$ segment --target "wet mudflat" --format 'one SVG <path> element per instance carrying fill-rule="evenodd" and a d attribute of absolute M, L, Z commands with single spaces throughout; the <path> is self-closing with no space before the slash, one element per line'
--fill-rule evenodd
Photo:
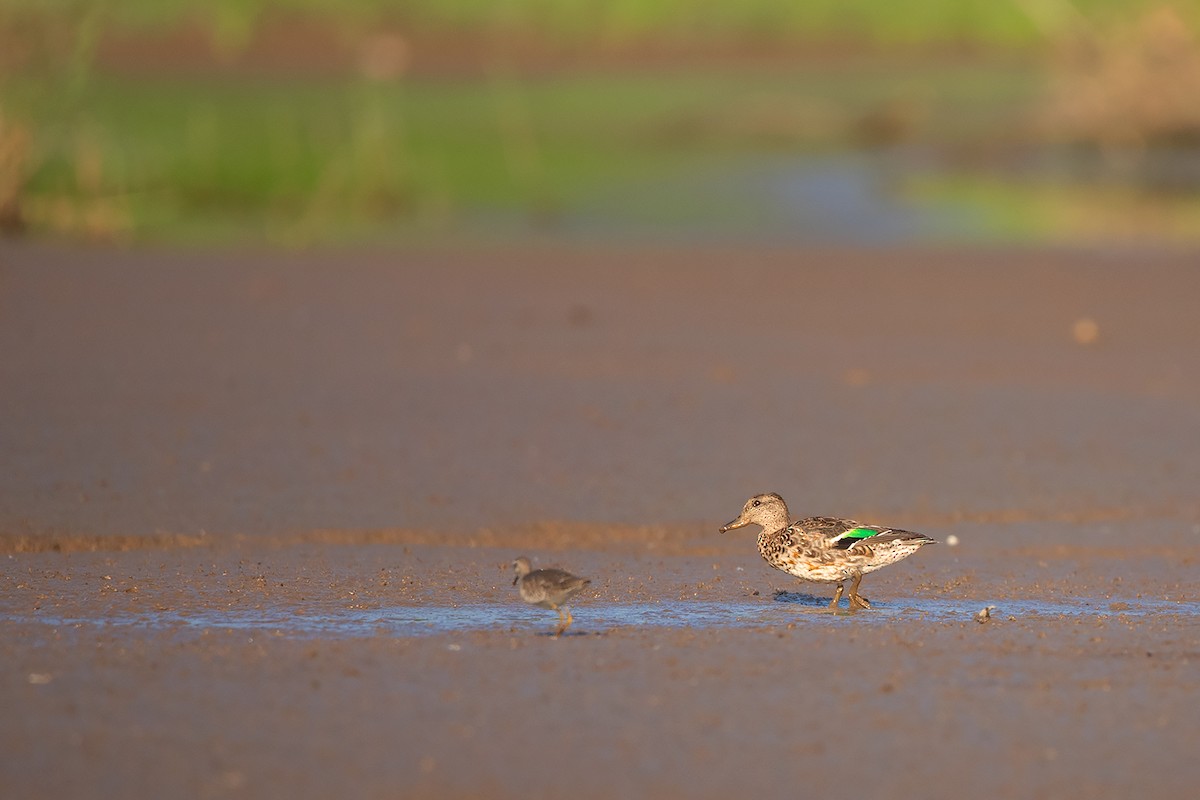
<path fill-rule="evenodd" d="M 1200 724 L 1191 709 L 1200 683 L 1200 470 L 1195 256 L 1164 252 L 519 250 L 284 256 L 89 252 L 9 246 L 0 253 L 0 664 L 0 778 L 13 797 L 419 797 L 640 796 L 1121 797 L 1147 793 L 1187 796 L 1200 779 Z M 943 542 L 863 581 L 871 612 L 830 614 L 828 587 L 799 584 L 759 560 L 750 533 L 716 534 L 752 491 L 779 490 L 797 513 L 835 513 L 919 530 Z M 551 638 L 555 614 L 519 602 L 508 563 L 518 554 L 592 578 L 567 635 Z"/>
<path fill-rule="evenodd" d="M 230 553 L 217 546 L 192 551 L 24 556 L 25 569 L 6 575 L 0 622 L 37 624 L 51 630 L 102 633 L 116 637 L 165 632 L 207 634 L 224 631 L 302 639 L 423 636 L 453 633 L 504 632 L 532 635 L 551 632 L 554 614 L 524 605 L 506 577 L 505 549 L 497 548 L 441 548 L 433 545 L 359 545 L 258 548 Z M 989 620 L 1158 619 L 1177 616 L 1185 627 L 1200 614 L 1187 574 L 1200 556 L 1200 545 L 1179 541 L 1180 565 L 1169 567 L 1131 553 L 1102 559 L 1080 559 L 1078 554 L 1051 555 L 1023 566 L 1009 548 L 962 546 L 907 565 L 895 575 L 875 575 L 868 584 L 879 589 L 869 612 L 851 612 L 844 599 L 835 612 L 828 607 L 831 587 L 796 582 L 760 563 L 748 546 L 714 548 L 707 559 L 671 552 L 652 556 L 618 547 L 542 554 L 546 566 L 568 560 L 584 565 L 595 584 L 574 604 L 581 610 L 573 634 L 598 635 L 625 628 L 735 628 L 844 626 L 847 631 L 911 620 L 938 623 L 975 621 L 980 609 L 991 607 Z M 981 566 L 995 563 L 990 576 L 979 577 Z M 1138 565 L 1153 570 L 1139 577 Z"/>
<path fill-rule="evenodd" d="M 774 798 L 797 791 L 782 763 L 805 764 L 805 791 L 844 793 L 846 771 L 868 751 L 873 767 L 854 776 L 855 790 L 882 796 L 954 797 L 968 789 L 996 796 L 1125 796 L 1144 784 L 1183 793 L 1198 774 L 1184 752 L 1199 734 L 1189 699 L 1200 689 L 1200 608 L 1193 589 L 1200 548 L 1186 534 L 1160 536 L 1177 557 L 1165 559 L 1110 549 L 1106 555 L 982 543 L 934 548 L 865 582 L 876 609 L 831 614 L 823 588 L 792 583 L 744 548 L 717 547 L 705 556 L 599 547 L 534 551 L 539 563 L 577 567 L 596 581 L 575 603 L 575 625 L 553 639 L 554 614 L 522 604 L 509 582 L 505 548 L 385 544 L 306 545 L 87 553 L 14 554 L 5 567 L 1 616 L 6 722 L 0 729 L 8 785 L 26 797 L 88 796 L 100 786 L 145 797 L 166 793 L 313 798 L 352 791 L 358 796 L 523 796 L 526 792 L 710 797 L 749 792 Z M 997 606 L 984 624 L 974 614 L 988 604 Z"/>

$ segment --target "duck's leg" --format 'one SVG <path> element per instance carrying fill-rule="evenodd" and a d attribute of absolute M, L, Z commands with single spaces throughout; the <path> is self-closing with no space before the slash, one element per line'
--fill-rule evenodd
<path fill-rule="evenodd" d="M 852 609 L 858 608 L 867 609 L 871 607 L 869 601 L 865 598 L 861 597 L 858 592 L 862 579 L 862 573 L 856 575 L 851 585 L 849 593 L 849 602 Z"/>
<path fill-rule="evenodd" d="M 836 586 L 835 594 L 829 605 L 829 609 L 837 609 L 844 590 L 844 585 L 842 582 L 838 582 Z"/>
<path fill-rule="evenodd" d="M 560 636 L 565 629 L 567 624 L 564 620 L 562 607 L 555 607 L 555 610 L 558 617 L 558 624 L 553 635 L 556 637 Z"/>

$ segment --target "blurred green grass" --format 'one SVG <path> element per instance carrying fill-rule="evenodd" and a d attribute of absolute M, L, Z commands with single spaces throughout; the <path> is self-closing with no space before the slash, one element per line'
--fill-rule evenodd
<path fill-rule="evenodd" d="M 943 42 L 1010 47 L 1040 44 L 1049 33 L 1079 17 L 1098 21 L 1133 18 L 1162 3 L 1158 0 L 913 0 L 900 3 L 858 0 L 557 0 L 359 0 L 108 0 L 0 0 L 0 13 L 90 18 L 108 27 L 139 29 L 171 26 L 185 20 L 201 23 L 228 47 L 237 47 L 249 40 L 257 23 L 268 14 L 291 14 L 318 18 L 353 32 L 384 22 L 401 23 L 416 33 L 479 30 L 505 35 L 520 32 L 575 45 L 618 44 L 636 41 L 830 41 L 927 45 Z M 1200 12 L 1193 1 L 1174 3 L 1194 22 Z"/>
<path fill-rule="evenodd" d="M 37 169 L 25 190 L 35 207 L 39 197 L 89 196 L 121 204 L 135 239 L 263 238 L 281 242 L 393 232 L 447 231 L 467 213 L 486 211 L 523 216 L 532 228 L 546 227 L 590 193 L 655 175 L 668 175 L 755 153 L 844 148 L 875 134 L 871 126 L 894 109 L 914 109 L 899 135 L 950 143 L 990 137 L 1037 90 L 1037 78 L 1026 68 L 992 67 L 945 71 L 934 66 L 915 67 L 902 74 L 879 66 L 845 66 L 835 69 L 740 69 L 572 74 L 521 80 L 509 75 L 477 80 L 413 79 L 392 83 L 371 83 L 353 79 L 292 80 L 231 78 L 149 79 L 96 75 L 76 102 L 70 125 L 42 126 Z M 36 82 L 10 84 L 6 105 L 19 116 L 48 119 L 50 99 Z M 36 218 L 49 219 L 52 210 L 34 208 Z"/>
<path fill-rule="evenodd" d="M 871 1 L 571 0 L 411 0 L 401 6 L 382 0 L 121 0 L 0 0 L 0 32 L 28 44 L 29 57 L 20 69 L 0 70 L 0 228 L 18 220 L 32 230 L 104 239 L 181 242 L 265 241 L 285 244 L 437 235 L 477 227 L 491 218 L 522 221 L 518 231 L 550 230 L 593 196 L 773 154 L 805 154 L 916 145 L 962 161 L 1029 142 L 1036 112 L 1046 96 L 1046 53 L 1061 37 L 1130 20 L 1161 4 L 1155 0 L 1084 0 L 1050 3 L 1033 0 L 917 0 L 899 5 Z M 280 15 L 319 21 L 350 43 L 382 34 L 397 60 L 381 77 L 361 68 L 295 73 L 231 69 L 157 74 L 97 67 L 95 52 L 107 35 L 131 38 L 191 26 L 210 38 L 219 62 L 250 47 L 261 24 Z M 995 179 L 956 176 L 917 183 L 910 196 L 989 207 L 1003 230 L 1039 231 L 1049 213 L 1034 219 L 1019 187 L 998 187 Z M 407 69 L 408 49 L 433 50 L 457 37 L 490 44 L 480 70 L 442 73 Z M 522 70 L 521 48 L 547 49 L 560 55 L 554 69 Z M 635 55 L 646 49 L 694 56 L 646 68 Z M 812 45 L 817 55 L 756 63 L 755 52 L 807 53 Z M 1184 20 L 1200 19 L 1200 2 L 1179 4 Z M 731 51 L 740 57 L 706 65 L 704 54 Z M 635 54 L 592 66 L 587 54 Z M 1039 189 L 1038 198 L 1065 196 Z M 829 57 L 843 47 L 854 55 Z"/>

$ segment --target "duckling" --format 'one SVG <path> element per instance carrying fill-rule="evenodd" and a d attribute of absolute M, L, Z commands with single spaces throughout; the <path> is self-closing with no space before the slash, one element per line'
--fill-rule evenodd
<path fill-rule="evenodd" d="M 559 636 L 568 629 L 573 620 L 570 610 L 564 604 L 580 591 L 591 583 L 590 579 L 582 578 L 560 569 L 549 568 L 533 570 L 527 557 L 519 557 L 511 563 L 515 574 L 513 584 L 518 586 L 521 598 L 527 603 L 543 608 L 554 610 L 558 613 L 558 626 L 554 635 Z"/>

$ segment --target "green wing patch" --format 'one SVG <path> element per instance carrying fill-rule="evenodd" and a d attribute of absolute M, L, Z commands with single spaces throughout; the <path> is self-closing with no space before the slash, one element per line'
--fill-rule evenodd
<path fill-rule="evenodd" d="M 831 544 L 839 549 L 848 549 L 858 542 L 880 534 L 882 531 L 877 529 L 862 527 L 857 527 L 846 531 L 838 535 L 831 540 Z"/>
<path fill-rule="evenodd" d="M 860 527 L 852 529 L 841 534 L 837 539 L 848 538 L 862 539 L 877 535 L 881 531 L 873 529 Z"/>

